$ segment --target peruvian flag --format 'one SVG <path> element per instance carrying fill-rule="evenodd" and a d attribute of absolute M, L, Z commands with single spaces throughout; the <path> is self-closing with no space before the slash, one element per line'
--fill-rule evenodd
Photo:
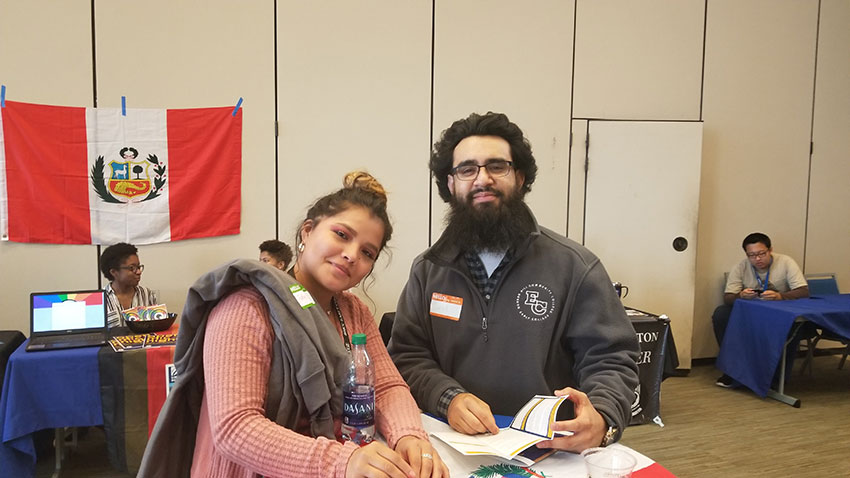
<path fill-rule="evenodd" d="M 89 108 L 52 106 L 6 101 L 0 116 L 0 239 L 17 242 L 71 244 L 112 244 L 118 242 L 145 244 L 194 238 L 238 234 L 240 230 L 241 194 L 241 149 L 242 119 L 241 108 L 233 116 L 233 107 L 186 109 L 126 109 L 126 116 L 117 108 Z"/>

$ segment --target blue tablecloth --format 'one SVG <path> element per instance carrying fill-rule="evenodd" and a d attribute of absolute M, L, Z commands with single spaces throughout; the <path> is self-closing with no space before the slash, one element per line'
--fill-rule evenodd
<path fill-rule="evenodd" d="M 50 351 L 26 352 L 24 343 L 12 355 L 7 365 L 0 408 L 0 477 L 25 477 L 34 475 L 36 456 L 32 433 L 41 429 L 74 426 L 89 426 L 102 425 L 103 421 L 98 364 L 98 347 Z"/>
<path fill-rule="evenodd" d="M 718 368 L 762 397 L 766 396 L 775 372 L 780 361 L 786 339 L 795 321 L 799 317 L 832 331 L 844 337 L 850 338 L 850 294 L 825 296 L 814 296 L 810 298 L 786 301 L 736 300 L 716 363 Z"/>

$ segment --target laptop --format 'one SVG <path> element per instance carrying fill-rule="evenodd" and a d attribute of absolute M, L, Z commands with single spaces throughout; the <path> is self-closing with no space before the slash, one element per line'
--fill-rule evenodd
<path fill-rule="evenodd" d="M 38 292 L 30 294 L 30 338 L 26 350 L 31 351 L 51 350 L 105 345 L 108 335 L 105 293 L 99 289 L 67 292 Z"/>

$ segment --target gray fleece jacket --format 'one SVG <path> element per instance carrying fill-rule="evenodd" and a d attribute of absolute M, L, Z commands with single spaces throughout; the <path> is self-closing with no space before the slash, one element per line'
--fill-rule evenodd
<path fill-rule="evenodd" d="M 504 275 L 489 299 L 482 296 L 471 278 L 460 245 L 448 244 L 443 238 L 414 260 L 409 278 L 398 303 L 389 350 L 396 365 L 409 385 L 419 407 L 436 414 L 439 397 L 449 388 L 458 387 L 474 394 L 489 404 L 495 414 L 512 416 L 535 394 L 552 394 L 554 390 L 570 386 L 585 392 L 596 409 L 621 431 L 628 425 L 638 379 L 637 359 L 639 348 L 633 328 L 605 270 L 597 257 L 584 247 L 550 230 L 536 226 L 535 232 L 517 246 Z"/>
<path fill-rule="evenodd" d="M 204 391 L 203 348 L 207 316 L 218 302 L 237 288 L 251 286 L 257 289 L 268 303 L 274 339 L 266 405 L 266 416 L 277 423 L 293 429 L 300 416 L 309 416 L 313 435 L 334 438 L 334 416 L 342 415 L 342 393 L 338 386 L 347 371 L 348 355 L 332 323 L 328 321 L 320 307 L 302 308 L 289 288 L 298 283 L 288 274 L 254 260 L 239 259 L 224 265 L 202 276 L 190 288 L 181 319 L 174 358 L 177 380 L 160 413 L 145 451 L 138 477 L 176 478 L 189 476 L 193 455 L 199 412 Z"/>

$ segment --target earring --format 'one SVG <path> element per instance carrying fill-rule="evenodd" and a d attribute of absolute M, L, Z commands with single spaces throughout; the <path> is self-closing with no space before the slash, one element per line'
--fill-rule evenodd
<path fill-rule="evenodd" d="M 300 253 L 304 251 L 305 246 L 303 242 L 301 242 L 298 246 L 298 252 L 300 252 Z"/>

